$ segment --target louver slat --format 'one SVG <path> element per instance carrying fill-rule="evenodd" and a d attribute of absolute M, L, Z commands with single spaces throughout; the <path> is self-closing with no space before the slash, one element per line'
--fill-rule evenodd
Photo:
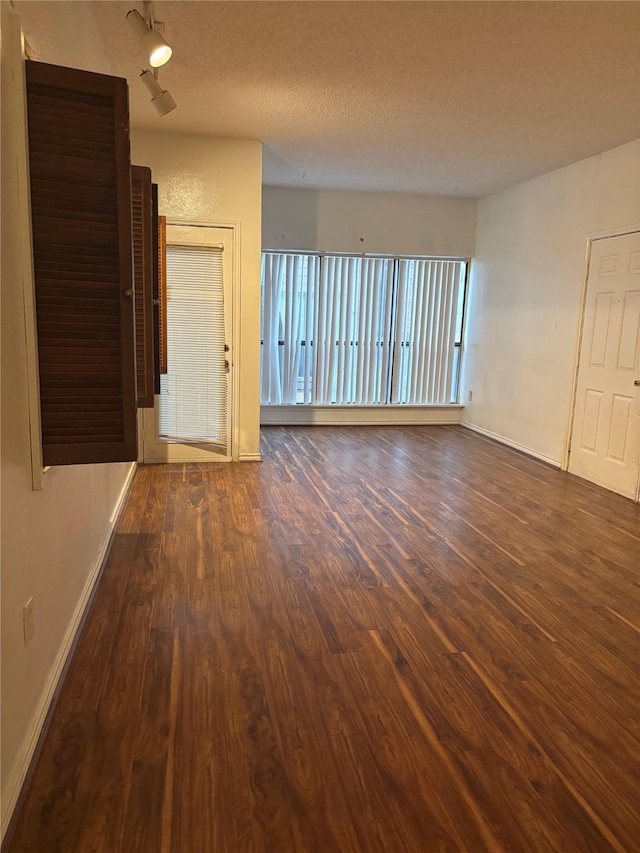
<path fill-rule="evenodd" d="M 151 171 L 148 167 L 131 166 L 131 175 L 133 248 L 135 303 L 135 328 L 137 383 L 137 405 L 143 408 L 152 408 L 154 404 L 154 370 L 153 317 L 153 275 L 154 271 L 152 223 L 152 188 Z"/>
<path fill-rule="evenodd" d="M 44 464 L 53 465 L 134 460 L 137 455 L 136 442 L 133 301 L 124 294 L 132 288 L 131 210 L 127 84 L 122 79 L 28 61 L 26 68 L 34 264 Z"/>

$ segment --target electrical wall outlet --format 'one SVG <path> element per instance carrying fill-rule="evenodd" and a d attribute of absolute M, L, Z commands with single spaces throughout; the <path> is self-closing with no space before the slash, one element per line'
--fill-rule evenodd
<path fill-rule="evenodd" d="M 34 621 L 34 599 L 32 595 L 23 606 L 23 620 L 24 642 L 25 646 L 27 646 L 33 637 L 35 628 Z"/>
<path fill-rule="evenodd" d="M 470 390 L 468 392 L 468 402 L 471 402 L 473 398 L 473 392 L 474 391 Z"/>

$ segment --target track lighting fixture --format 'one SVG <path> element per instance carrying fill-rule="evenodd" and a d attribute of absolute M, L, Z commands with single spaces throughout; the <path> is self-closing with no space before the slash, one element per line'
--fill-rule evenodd
<path fill-rule="evenodd" d="M 151 102 L 154 107 L 160 116 L 164 116 L 176 108 L 176 103 L 169 92 L 163 89 L 151 70 L 146 69 L 140 74 L 140 78 L 148 90 L 151 95 Z"/>
<path fill-rule="evenodd" d="M 154 69 L 162 66 L 168 62 L 172 54 L 172 50 L 160 32 L 154 27 L 150 26 L 136 9 L 132 9 L 127 14 L 127 20 L 140 39 L 150 64 Z"/>

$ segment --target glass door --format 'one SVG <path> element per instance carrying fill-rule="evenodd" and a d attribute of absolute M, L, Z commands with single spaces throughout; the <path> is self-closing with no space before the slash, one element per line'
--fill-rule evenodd
<path fill-rule="evenodd" d="M 142 443 L 144 462 L 230 461 L 232 457 L 231 405 L 232 355 L 226 332 L 231 329 L 232 229 L 209 226 L 168 224 L 166 238 L 166 316 L 167 372 L 161 376 L 161 393 L 156 395 L 154 409 L 144 411 Z"/>

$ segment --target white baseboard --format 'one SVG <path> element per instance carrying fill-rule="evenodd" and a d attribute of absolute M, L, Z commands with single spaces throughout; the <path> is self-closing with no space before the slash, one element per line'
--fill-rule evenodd
<path fill-rule="evenodd" d="M 561 461 L 544 455 L 527 446 L 523 445 L 496 433 L 468 422 L 460 421 L 463 427 L 478 433 L 529 455 L 556 467 L 561 468 Z"/>
<path fill-rule="evenodd" d="M 136 470 L 136 462 L 132 464 L 109 522 L 108 527 L 73 614 L 72 618 L 65 634 L 39 702 L 27 737 L 22 748 L 15 768 L 8 781 L 2 803 L 0 816 L 1 826 L 0 839 L 3 839 L 11 819 L 32 760 L 53 699 L 56 693 L 79 628 L 82 624 L 85 612 L 109 551 L 110 545 Z"/>
<path fill-rule="evenodd" d="M 438 406 L 434 405 L 424 406 L 343 406 L 334 405 L 320 406 L 297 405 L 275 406 L 261 406 L 261 425 L 325 425 L 330 426 L 353 425 L 396 425 L 459 424 L 464 406 L 460 404 Z"/>
<path fill-rule="evenodd" d="M 599 487 L 620 495 L 631 500 L 635 501 L 635 492 L 631 492 L 616 488 L 605 482 L 589 474 L 574 472 L 569 467 L 567 473 L 585 480 Z"/>

